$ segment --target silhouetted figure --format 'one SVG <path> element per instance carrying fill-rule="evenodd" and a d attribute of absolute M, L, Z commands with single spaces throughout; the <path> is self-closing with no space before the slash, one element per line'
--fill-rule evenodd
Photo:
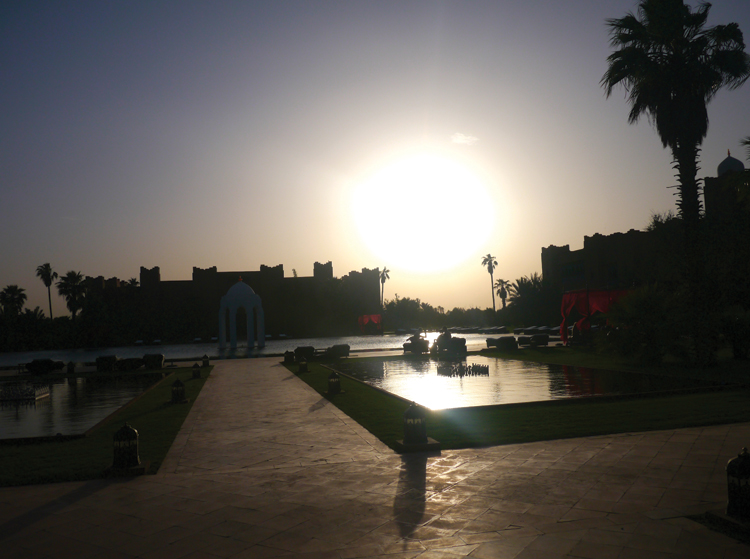
<path fill-rule="evenodd" d="M 437 346 L 439 351 L 444 351 L 449 349 L 451 337 L 451 333 L 444 327 L 441 331 L 441 333 L 438 337 L 436 341 Z"/>
<path fill-rule="evenodd" d="M 407 342 L 403 344 L 404 352 L 409 351 L 418 354 L 425 353 L 429 351 L 429 343 L 424 337 L 422 339 L 421 330 L 417 330 L 415 334 L 408 338 Z"/>
<path fill-rule="evenodd" d="M 408 341 L 414 344 L 421 342 L 423 340 L 421 332 L 421 330 L 417 330 L 415 334 L 408 338 Z"/>

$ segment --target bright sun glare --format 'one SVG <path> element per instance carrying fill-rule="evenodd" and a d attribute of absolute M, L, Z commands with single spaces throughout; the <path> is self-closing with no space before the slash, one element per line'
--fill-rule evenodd
<path fill-rule="evenodd" d="M 403 158 L 376 171 L 353 190 L 352 209 L 359 233 L 366 246 L 387 266 L 425 273 L 446 270 L 457 266 L 468 259 L 485 244 L 493 228 L 495 216 L 492 201 L 485 186 L 471 170 L 457 162 L 442 156 L 433 154 L 420 154 Z"/>

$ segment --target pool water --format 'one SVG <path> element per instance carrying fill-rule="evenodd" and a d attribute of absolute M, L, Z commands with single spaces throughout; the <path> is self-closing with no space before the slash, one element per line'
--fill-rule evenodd
<path fill-rule="evenodd" d="M 0 439 L 54 436 L 58 433 L 65 435 L 80 435 L 143 392 L 163 377 L 161 373 L 108 378 L 99 377 L 63 379 L 49 384 L 49 397 L 44 397 L 31 404 L 3 403 L 0 407 Z"/>
<path fill-rule="evenodd" d="M 369 384 L 434 410 L 490 405 L 544 401 L 597 396 L 634 394 L 665 391 L 697 387 L 699 383 L 669 377 L 502 359 L 479 356 L 469 356 L 462 367 L 468 374 L 461 376 L 452 363 L 425 359 L 381 360 L 354 360 L 338 362 L 334 368 Z M 470 369 L 473 364 L 477 366 L 472 374 Z"/>

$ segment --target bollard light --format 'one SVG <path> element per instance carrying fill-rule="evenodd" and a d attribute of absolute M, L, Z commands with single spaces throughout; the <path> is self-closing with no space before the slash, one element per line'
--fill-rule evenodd
<path fill-rule="evenodd" d="M 404 429 L 404 436 L 403 445 L 420 445 L 427 444 L 428 440 L 426 426 L 426 413 L 424 408 L 413 402 L 403 415 Z"/>
<path fill-rule="evenodd" d="M 173 404 L 186 403 L 187 401 L 185 394 L 185 385 L 178 377 L 172 385 L 172 398 L 171 403 Z"/>
<path fill-rule="evenodd" d="M 114 455 L 112 469 L 117 470 L 129 469 L 137 466 L 141 463 L 138 454 L 138 432 L 127 423 L 115 433 L 113 437 L 114 447 Z"/>
<path fill-rule="evenodd" d="M 196 363 L 195 363 L 192 368 L 192 378 L 195 379 L 200 379 L 201 377 L 201 370 L 200 366 Z"/>
<path fill-rule="evenodd" d="M 302 360 L 303 361 L 299 361 L 298 368 L 298 373 L 304 373 L 308 372 L 308 365 L 306 361 Z"/>
<path fill-rule="evenodd" d="M 209 365 L 209 358 L 205 353 L 202 358 L 202 367 L 208 367 Z"/>
<path fill-rule="evenodd" d="M 728 488 L 728 494 L 727 515 L 733 517 L 741 519 L 750 519 L 750 455 L 747 448 L 743 448 L 742 452 L 728 462 L 726 468 Z"/>
<path fill-rule="evenodd" d="M 295 360 L 294 352 L 290 351 L 286 351 L 284 354 L 284 364 L 290 364 L 294 362 Z"/>
<path fill-rule="evenodd" d="M 340 378 L 336 372 L 332 372 L 328 378 L 328 390 L 327 395 L 335 395 L 341 393 Z"/>

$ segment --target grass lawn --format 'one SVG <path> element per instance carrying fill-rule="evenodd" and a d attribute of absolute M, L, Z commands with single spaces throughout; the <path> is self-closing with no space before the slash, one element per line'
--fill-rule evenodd
<path fill-rule="evenodd" d="M 427 423 L 429 436 L 439 441 L 444 449 L 465 448 L 587 436 L 742 422 L 750 421 L 749 389 L 744 387 L 709 392 L 600 400 L 592 399 L 428 411 Z M 397 440 L 403 438 L 403 414 L 409 403 L 348 377 L 341 377 L 342 395 L 326 396 L 329 371 L 318 363 L 309 363 L 309 372 L 298 376 L 393 449 Z M 524 360 L 624 370 L 625 368 L 607 357 L 583 351 L 549 347 L 504 354 L 500 352 L 485 353 L 490 356 L 520 358 Z M 719 371 L 691 371 L 693 377 L 717 378 Z M 741 374 L 741 368 L 730 370 L 720 374 L 730 377 Z M 639 372 L 654 372 L 643 368 L 629 366 L 627 370 Z M 666 374 L 678 374 L 677 368 L 666 366 Z M 290 370 L 296 373 L 297 365 L 289 365 Z"/>
<path fill-rule="evenodd" d="M 142 462 L 150 461 L 148 473 L 156 473 L 208 376 L 203 368 L 203 379 L 192 379 L 192 368 L 180 368 L 173 370 L 164 370 L 168 375 L 130 404 L 122 408 L 97 426 L 85 438 L 18 445 L 6 444 L 0 445 L 0 486 L 22 485 L 101 478 L 112 463 L 113 455 L 113 434 L 127 422 L 139 432 L 139 455 Z M 189 403 L 174 405 L 170 404 L 172 384 L 177 377 L 184 382 Z"/>

